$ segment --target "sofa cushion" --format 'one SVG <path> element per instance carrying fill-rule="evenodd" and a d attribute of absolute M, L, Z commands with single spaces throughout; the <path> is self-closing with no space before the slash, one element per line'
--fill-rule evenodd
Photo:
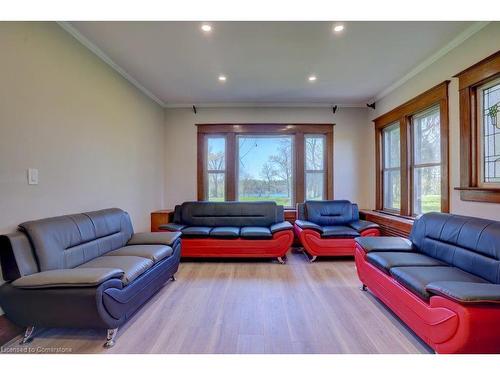
<path fill-rule="evenodd" d="M 212 228 L 210 227 L 205 227 L 190 226 L 183 228 L 182 231 L 181 230 L 183 237 L 208 237 Z"/>
<path fill-rule="evenodd" d="M 279 221 L 283 221 L 283 209 L 279 210 L 275 202 L 185 202 L 181 205 L 180 212 L 181 221 L 175 223 L 192 226 L 203 227 L 230 226 L 235 226 L 239 227 L 248 226 L 269 226 Z"/>
<path fill-rule="evenodd" d="M 360 220 L 358 211 L 350 201 L 344 200 L 334 200 L 332 201 L 305 201 L 307 220 L 323 226 L 340 225 L 346 225 L 354 221 Z"/>
<path fill-rule="evenodd" d="M 40 267 L 40 271 L 73 268 L 87 261 L 124 246 L 132 236 L 133 232 L 131 221 L 127 213 L 119 209 L 107 209 L 98 211 L 56 217 L 21 223 L 19 228 L 27 234 L 34 248 Z"/>
<path fill-rule="evenodd" d="M 265 227 L 245 227 L 241 228 L 240 234 L 242 238 L 251 239 L 269 239 L 273 237 L 271 232 L 269 228 Z"/>
<path fill-rule="evenodd" d="M 106 254 L 106 256 L 135 256 L 149 259 L 156 263 L 172 255 L 173 251 L 170 246 L 160 245 L 129 245 L 113 251 Z"/>
<path fill-rule="evenodd" d="M 355 239 L 355 242 L 359 244 L 364 251 L 368 253 L 372 251 L 381 252 L 394 252 L 394 251 L 398 252 L 407 251 L 411 252 L 415 250 L 411 242 L 407 239 L 399 237 L 381 237 L 375 236 L 373 237 L 359 237 Z"/>
<path fill-rule="evenodd" d="M 354 238 L 359 236 L 359 233 L 351 227 L 339 225 L 334 225 L 336 226 L 325 226 L 322 228 L 322 232 L 321 237 L 326 238 Z"/>
<path fill-rule="evenodd" d="M 433 258 L 417 252 L 369 252 L 366 256 L 367 261 L 379 269 L 388 274 L 390 274 L 390 269 L 394 267 L 421 266 L 445 266 L 447 265 Z"/>
<path fill-rule="evenodd" d="M 19 288 L 28 289 L 34 289 L 70 287 L 86 287 L 97 286 L 110 279 L 115 278 L 121 278 L 123 275 L 123 271 L 116 268 L 99 268 L 85 269 L 76 268 L 72 269 L 65 269 L 45 271 L 22 277 L 14 281 L 12 285 Z"/>
<path fill-rule="evenodd" d="M 390 274 L 401 284 L 421 298 L 427 301 L 430 297 L 430 293 L 426 289 L 427 285 L 434 282 L 443 281 L 482 283 L 488 283 L 488 281 L 455 267 L 447 266 L 434 266 L 430 267 L 426 266 L 413 266 L 411 267 L 394 267 L 390 269 Z"/>
<path fill-rule="evenodd" d="M 214 227 L 210 232 L 210 237 L 221 238 L 238 238 L 240 234 L 240 228 L 238 227 Z"/>
<path fill-rule="evenodd" d="M 124 272 L 124 273 L 121 279 L 123 284 L 127 285 L 131 283 L 154 265 L 153 261 L 144 257 L 132 256 L 105 256 L 97 257 L 90 261 L 79 266 L 78 268 L 114 268 L 119 269 Z"/>
<path fill-rule="evenodd" d="M 462 304 L 473 303 L 500 303 L 500 284 L 473 283 L 469 282 L 460 282 L 442 281 L 440 282 L 433 282 L 427 285 L 426 289 L 430 293 L 443 296 Z"/>

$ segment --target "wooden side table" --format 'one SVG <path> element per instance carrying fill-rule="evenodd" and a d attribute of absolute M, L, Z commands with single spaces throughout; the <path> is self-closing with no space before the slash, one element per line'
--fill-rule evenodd
<path fill-rule="evenodd" d="M 163 209 L 165 210 L 160 210 L 152 212 L 151 213 L 151 232 L 158 232 L 165 231 L 158 228 L 161 225 L 167 224 L 173 221 L 173 216 L 174 210 L 172 209 Z"/>

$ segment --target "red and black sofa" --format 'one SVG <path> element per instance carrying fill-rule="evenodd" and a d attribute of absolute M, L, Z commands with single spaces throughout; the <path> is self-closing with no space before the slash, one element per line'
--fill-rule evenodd
<path fill-rule="evenodd" d="M 415 221 L 409 240 L 395 237 L 357 238 L 355 260 L 358 274 L 364 290 L 368 289 L 392 310 L 424 341 L 438 353 L 500 353 L 500 222 L 476 218 L 438 213 L 427 213 Z"/>
<path fill-rule="evenodd" d="M 319 256 L 354 256 L 355 244 L 354 238 L 361 236 L 379 236 L 380 232 L 377 224 L 359 219 L 359 213 L 358 206 L 346 200 L 334 200 L 330 201 L 307 201 L 304 203 L 297 204 L 297 219 L 294 224 L 294 230 L 310 260 L 313 261 Z"/>
<path fill-rule="evenodd" d="M 159 227 L 163 230 L 182 232 L 182 258 L 205 257 L 238 258 L 277 258 L 280 263 L 285 263 L 285 256 L 294 239 L 293 226 L 288 222 L 284 220 L 284 208 L 273 202 L 186 202 L 175 207 L 173 222 Z"/>

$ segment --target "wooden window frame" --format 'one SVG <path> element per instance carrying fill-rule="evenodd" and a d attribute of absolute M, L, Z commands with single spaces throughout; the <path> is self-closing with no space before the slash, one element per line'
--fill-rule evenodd
<path fill-rule="evenodd" d="M 205 140 L 207 136 L 224 136 L 226 140 L 226 182 L 225 201 L 237 201 L 237 190 L 236 139 L 238 135 L 294 135 L 294 156 L 295 182 L 293 188 L 294 193 L 292 197 L 294 204 L 305 200 L 305 135 L 325 135 L 325 168 L 326 199 L 333 199 L 333 146 L 334 124 L 280 124 L 246 123 L 244 124 L 197 124 L 197 197 L 198 201 L 206 200 L 205 173 L 206 144 Z"/>
<path fill-rule="evenodd" d="M 454 76 L 459 80 L 460 133 L 460 187 L 455 187 L 460 193 L 461 200 L 468 201 L 495 203 L 500 203 L 500 188 L 481 186 L 479 181 L 480 177 L 479 164 L 481 162 L 479 149 L 480 141 L 478 118 L 477 110 L 478 106 L 477 89 L 481 86 L 500 77 L 500 51 L 493 54 Z"/>
<path fill-rule="evenodd" d="M 412 211 L 413 190 L 412 177 L 413 172 L 412 119 L 413 115 L 439 104 L 440 112 L 441 159 L 441 212 L 449 212 L 449 144 L 448 93 L 449 79 L 435 86 L 391 111 L 380 116 L 374 120 L 376 149 L 376 210 L 410 218 L 414 217 Z M 399 211 L 384 210 L 383 203 L 383 149 L 382 130 L 397 122 L 400 126 L 400 157 L 401 193 L 401 207 Z"/>
<path fill-rule="evenodd" d="M 303 133 L 304 151 L 304 197 L 303 201 L 305 201 L 307 197 L 306 196 L 306 186 L 307 178 L 306 180 L 307 173 L 321 173 L 325 176 L 324 178 L 323 195 L 324 195 L 322 199 L 326 199 L 328 194 L 328 182 L 329 178 L 327 168 L 327 160 L 328 156 L 327 145 L 327 138 L 325 134 L 311 133 Z M 311 137 L 317 137 L 321 136 L 324 142 L 323 157 L 323 167 L 321 170 L 307 169 L 307 165 L 305 157 L 306 142 L 306 138 Z"/>

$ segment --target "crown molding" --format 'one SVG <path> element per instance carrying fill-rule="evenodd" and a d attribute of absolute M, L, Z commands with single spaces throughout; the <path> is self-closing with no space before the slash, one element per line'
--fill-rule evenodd
<path fill-rule="evenodd" d="M 366 108 L 365 104 L 354 103 L 350 104 L 320 103 L 312 103 L 280 102 L 276 103 L 272 102 L 267 103 L 257 102 L 209 102 L 205 103 L 201 102 L 202 103 L 168 103 L 164 106 L 169 109 L 182 108 L 192 108 L 193 105 L 199 108 L 269 108 L 273 107 L 302 108 L 330 108 L 337 105 L 340 108 Z"/>
<path fill-rule="evenodd" d="M 150 91 L 141 84 L 116 63 L 105 53 L 98 47 L 83 35 L 68 22 L 64 21 L 57 21 L 57 24 L 72 36 L 83 45 L 86 47 L 112 68 L 133 85 L 148 97 L 154 101 L 161 106 L 165 108 L 166 104 L 156 96 Z"/>
<path fill-rule="evenodd" d="M 374 96 L 373 101 L 377 101 L 381 99 L 404 84 L 431 65 L 444 56 L 449 52 L 464 42 L 469 38 L 487 26 L 491 22 L 487 21 L 479 21 L 481 22 L 476 22 L 459 34 L 451 41 L 435 53 L 416 66 L 401 78 Z"/>

